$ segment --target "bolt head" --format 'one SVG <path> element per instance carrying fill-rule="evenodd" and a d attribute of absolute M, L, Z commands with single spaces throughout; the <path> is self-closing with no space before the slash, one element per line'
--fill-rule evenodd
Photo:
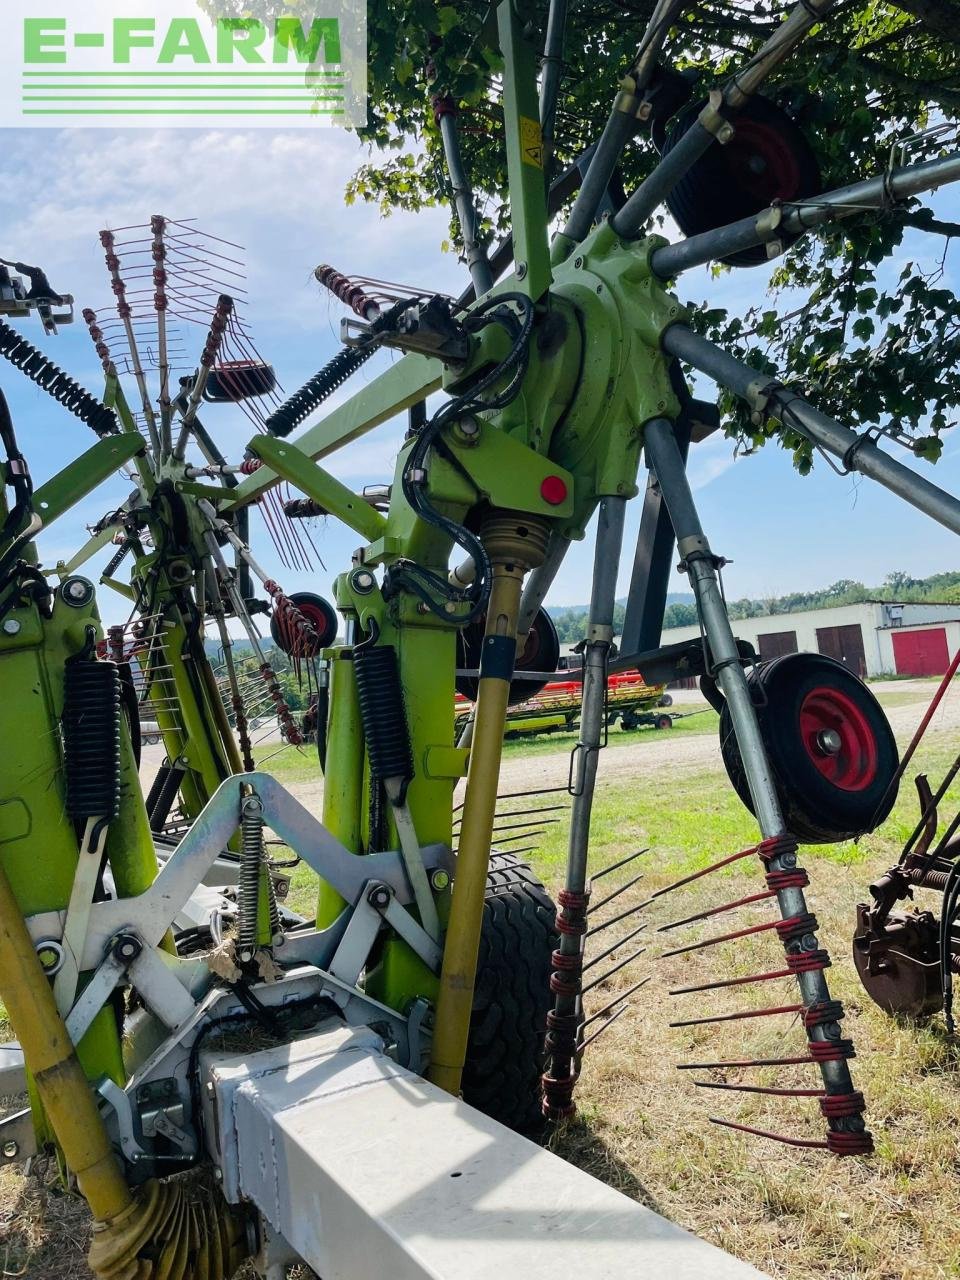
<path fill-rule="evenodd" d="M 579 269 L 583 267 L 583 262 L 584 260 L 582 256 L 577 256 L 574 261 L 574 268 Z"/>
<path fill-rule="evenodd" d="M 440 869 L 436 869 L 432 874 L 430 878 L 431 886 L 435 891 L 442 891 L 448 888 L 450 883 L 450 877 L 447 871 Z"/>
<path fill-rule="evenodd" d="M 10 1160 L 15 1159 L 19 1151 L 19 1144 L 14 1140 L 10 1140 L 3 1144 L 2 1152 L 5 1159 Z"/>
<path fill-rule="evenodd" d="M 389 905 L 391 895 L 389 889 L 382 885 L 378 885 L 371 889 L 368 896 L 368 900 L 373 907 L 377 909 L 383 909 Z"/>
<path fill-rule="evenodd" d="M 2 628 L 4 634 L 10 636 L 17 635 L 21 629 L 21 624 L 17 619 L 9 618 L 4 620 Z"/>

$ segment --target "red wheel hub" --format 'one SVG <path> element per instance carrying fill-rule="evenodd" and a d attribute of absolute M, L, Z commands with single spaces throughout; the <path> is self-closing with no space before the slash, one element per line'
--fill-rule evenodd
<path fill-rule="evenodd" d="M 739 183 L 756 198 L 764 203 L 771 203 L 774 199 L 793 200 L 799 196 L 800 170 L 789 141 L 774 128 L 759 121 L 742 118 L 738 123 L 734 140 L 728 145 L 729 161 Z"/>
<path fill-rule="evenodd" d="M 819 772 L 839 789 L 855 792 L 866 789 L 876 778 L 878 765 L 876 740 L 868 719 L 853 698 L 837 689 L 827 686 L 818 686 L 809 692 L 802 702 L 799 715 L 799 724 L 802 741 L 807 754 Z"/>

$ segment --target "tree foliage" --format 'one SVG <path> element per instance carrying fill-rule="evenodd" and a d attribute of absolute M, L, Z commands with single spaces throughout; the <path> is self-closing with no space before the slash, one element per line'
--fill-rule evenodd
<path fill-rule="evenodd" d="M 941 221 L 915 202 L 880 216 L 863 216 L 797 242 L 775 266 L 767 301 L 738 316 L 695 297 L 696 327 L 758 368 L 790 379 L 822 408 L 851 425 L 880 428 L 910 440 L 917 454 L 935 462 L 960 400 L 960 302 L 946 284 L 942 259 L 960 225 Z M 433 4 L 426 0 L 373 0 L 369 8 L 370 110 L 366 135 L 373 153 L 348 184 L 348 198 L 377 201 L 384 213 L 447 201 L 450 195 L 430 103 L 435 93 L 451 93 L 460 105 L 463 144 L 490 236 L 508 227 L 502 117 L 495 89 L 500 63 L 485 16 L 487 3 Z M 957 121 L 960 104 L 960 9 L 954 0 L 900 0 L 899 4 L 849 1 L 840 5 L 766 86 L 765 92 L 795 116 L 815 149 L 826 189 L 885 171 L 894 145 L 937 123 Z M 654 0 L 570 5 L 554 164 L 557 170 L 574 160 L 601 133 L 620 74 L 632 59 Z M 698 94 L 721 82 L 769 36 L 790 6 L 779 3 L 714 3 L 688 6 L 666 49 L 675 66 L 698 75 Z M 809 445 L 794 433 L 767 423 L 757 427 L 738 403 L 726 396 L 722 404 L 727 431 L 749 449 L 777 436 L 805 473 L 811 462 Z M 878 268 L 897 253 L 908 228 L 924 230 L 935 265 L 932 270 L 909 260 L 891 274 Z M 640 134 L 623 156 L 623 180 L 628 191 L 653 167 L 656 157 L 650 139 Z M 909 147 L 910 160 L 936 155 L 942 138 Z M 544 31 L 546 5 L 540 0 L 534 21 Z"/>
<path fill-rule="evenodd" d="M 936 461 L 960 401 L 960 302 L 948 286 L 944 261 L 960 222 L 943 221 L 917 201 L 879 214 L 866 214 L 801 239 L 777 261 L 765 300 L 738 316 L 704 298 L 690 297 L 696 327 L 759 369 L 789 380 L 822 408 L 848 424 L 891 432 L 928 460 Z M 384 213 L 451 203 L 431 101 L 449 93 L 459 106 L 463 149 L 490 239 L 508 229 L 504 128 L 498 93 L 500 59 L 489 0 L 370 0 L 368 7 L 368 126 L 361 132 L 371 152 L 347 184 L 346 199 L 376 202 Z M 945 137 L 908 142 L 919 132 L 960 119 L 960 6 L 956 0 L 842 0 L 764 87 L 763 91 L 794 116 L 815 149 L 825 190 L 886 171 L 894 147 L 905 143 L 909 162 L 936 155 Z M 574 161 L 600 134 L 623 71 L 631 64 L 655 0 L 587 0 L 569 7 L 563 79 L 558 111 L 554 173 Z M 684 9 L 666 45 L 665 60 L 696 78 L 696 97 L 722 83 L 769 37 L 792 6 L 788 0 L 707 0 Z M 754 424 L 742 404 L 723 396 L 725 430 L 748 450 L 775 438 L 792 451 L 799 470 L 808 471 L 813 460 L 807 441 L 773 423 Z M 652 169 L 657 157 L 649 138 L 641 132 L 622 155 L 622 179 L 628 192 Z M 219 13 L 243 16 L 276 11 L 275 0 L 199 0 Z M 904 235 L 910 228 L 924 232 L 922 262 L 901 259 Z M 530 0 L 531 28 L 544 33 L 548 0 Z M 346 273 L 375 271 L 374 263 L 342 263 Z M 763 297 L 763 268 L 754 268 L 753 288 Z M 289 12 L 307 12 L 306 0 L 285 0 Z M 460 231 L 452 218 L 450 239 L 457 246 Z M 651 229 L 664 227 L 658 214 Z"/>

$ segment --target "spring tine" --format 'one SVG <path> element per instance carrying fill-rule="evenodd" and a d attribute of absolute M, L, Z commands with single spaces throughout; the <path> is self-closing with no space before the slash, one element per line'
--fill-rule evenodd
<path fill-rule="evenodd" d="M 595 1041 L 619 1018 L 629 1009 L 630 1004 L 624 1004 L 604 1023 L 586 1039 L 578 1044 L 577 1052 L 578 1056 L 591 1044 Z"/>
<path fill-rule="evenodd" d="M 758 933 L 775 929 L 780 921 L 772 921 L 748 927 L 722 935 L 717 935 L 699 942 L 661 953 L 660 959 L 703 949 L 725 942 Z"/>
<path fill-rule="evenodd" d="M 614 952 L 628 943 L 647 927 L 648 922 L 645 921 L 630 933 L 623 938 L 619 940 L 585 964 L 583 965 L 582 972 L 585 972 Z"/>
<path fill-rule="evenodd" d="M 713 1117 L 709 1117 L 711 1123 L 749 1134 L 766 1138 L 789 1146 L 816 1149 L 828 1149 L 828 1142 L 821 1140 L 795 1138 Z"/>
<path fill-rule="evenodd" d="M 593 874 L 590 881 L 595 881 L 624 866 L 633 861 L 640 856 L 650 851 L 648 846 L 639 850 Z"/>
<path fill-rule="evenodd" d="M 542 821 L 546 826 L 560 821 L 557 817 L 552 819 L 539 819 L 529 822 L 510 822 L 501 827 L 495 824 L 492 828 L 492 833 L 496 834 L 502 831 L 518 831 L 536 826 Z"/>
<path fill-rule="evenodd" d="M 723 1022 L 790 1013 L 803 1013 L 804 1005 L 785 1005 L 758 1009 L 744 1010 L 730 1013 L 674 1022 L 667 1024 L 672 1028 Z"/>
<path fill-rule="evenodd" d="M 737 978 L 713 982 L 684 988 L 672 989 L 667 993 L 671 996 L 741 985 L 780 978 L 794 976 L 790 969 L 779 970 Z"/>
<path fill-rule="evenodd" d="M 743 858 L 758 854 L 760 845 L 754 845 L 749 848 L 740 851 L 687 876 L 656 892 L 652 898 L 657 898 L 673 891 Z"/>
<path fill-rule="evenodd" d="M 519 849 L 513 849 L 508 852 L 515 856 L 536 850 L 538 846 L 526 846 Z M 529 864 L 523 862 L 522 866 L 529 869 Z"/>
<path fill-rule="evenodd" d="M 691 1082 L 697 1087 L 754 1093 L 754 1094 L 789 1097 L 818 1098 L 827 1096 L 826 1091 L 822 1089 L 795 1089 L 738 1084 L 700 1080 Z"/>
<path fill-rule="evenodd" d="M 589 1016 L 581 1025 L 581 1031 L 603 1016 L 649 982 L 653 975 L 649 974 L 624 992 L 620 993 L 599 1010 Z"/>
<path fill-rule="evenodd" d="M 747 896 L 669 923 L 658 928 L 657 932 L 665 932 L 751 903 L 768 899 L 777 895 L 775 890 L 767 890 Z"/>
<path fill-rule="evenodd" d="M 512 817 L 525 817 L 533 814 L 537 815 L 564 811 L 569 806 L 559 805 L 549 805 L 508 811 L 495 814 L 496 821 Z M 459 817 L 456 821 L 460 821 Z"/>
<path fill-rule="evenodd" d="M 638 912 L 650 904 L 650 900 L 646 900 L 630 908 L 606 921 L 587 930 L 585 936 L 586 940 L 604 930 Z"/>
<path fill-rule="evenodd" d="M 497 838 L 498 845 L 509 844 L 515 841 L 532 838 L 546 833 L 546 828 L 541 828 L 540 830 L 524 832 L 514 836 L 509 836 L 503 839 Z"/>
<path fill-rule="evenodd" d="M 699 1063 L 686 1063 L 676 1064 L 676 1069 L 681 1070 L 716 1069 L 754 1067 L 780 1065 L 797 1065 L 810 1063 L 815 1061 L 811 1056 L 748 1060 L 734 1060 Z"/>
<path fill-rule="evenodd" d="M 601 984 L 632 962 L 645 952 L 647 948 L 641 948 L 632 954 L 605 973 L 582 988 L 582 994 L 586 994 L 597 986 Z"/>
<path fill-rule="evenodd" d="M 635 885 L 644 878 L 644 874 L 642 872 L 609 894 L 604 898 L 592 904 L 587 915 L 592 914 L 601 908 L 607 905 Z"/>

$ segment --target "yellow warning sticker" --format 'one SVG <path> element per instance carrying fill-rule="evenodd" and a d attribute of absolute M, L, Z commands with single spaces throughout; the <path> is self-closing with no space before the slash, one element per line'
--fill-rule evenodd
<path fill-rule="evenodd" d="M 539 169 L 543 169 L 543 148 L 541 126 L 536 119 L 520 116 L 520 134 L 522 158 L 523 162 Z"/>

